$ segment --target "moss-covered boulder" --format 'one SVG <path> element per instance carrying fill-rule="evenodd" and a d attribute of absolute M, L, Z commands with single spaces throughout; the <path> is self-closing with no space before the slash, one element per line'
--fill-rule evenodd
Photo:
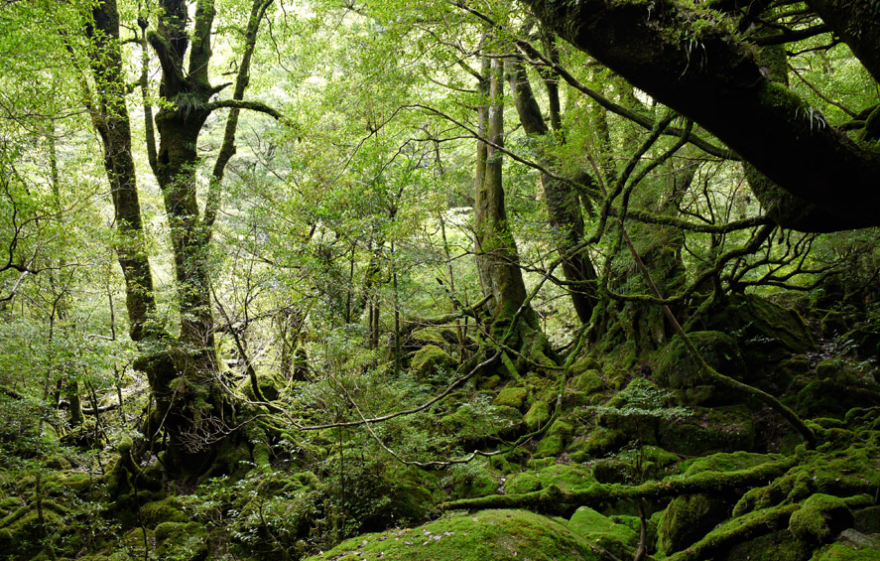
<path fill-rule="evenodd" d="M 717 331 L 690 332 L 689 337 L 709 365 L 719 372 L 737 379 L 744 380 L 748 378 L 746 365 L 739 347 L 735 339 L 726 333 Z M 684 388 L 692 388 L 706 383 L 700 364 L 689 352 L 679 338 L 674 338 L 663 352 L 653 376 L 661 385 L 675 389 Z"/>
<path fill-rule="evenodd" d="M 480 405 L 466 403 L 452 413 L 440 418 L 440 425 L 445 431 L 455 436 L 463 446 L 469 448 L 491 440 L 506 439 L 517 434 L 522 424 L 523 417 L 519 410 L 511 407 L 495 405 L 487 407 Z"/>
<path fill-rule="evenodd" d="M 210 551 L 209 546 L 208 533 L 204 526 L 195 522 L 182 523 L 178 522 L 165 522 L 158 525 L 154 532 L 156 543 L 156 555 L 162 559 L 175 559 L 183 561 L 202 561 L 207 559 Z"/>
<path fill-rule="evenodd" d="M 830 495 L 818 493 L 809 497 L 802 505 L 801 509 L 792 514 L 789 525 L 789 529 L 796 538 L 807 543 L 826 543 L 841 530 L 851 526 L 853 522 L 853 516 L 849 507 L 843 499 Z"/>
<path fill-rule="evenodd" d="M 551 407 L 547 402 L 541 401 L 535 401 L 524 416 L 523 421 L 530 430 L 534 431 L 545 425 L 551 416 Z"/>
<path fill-rule="evenodd" d="M 880 561 L 880 550 L 869 548 L 863 548 L 851 544 L 835 543 L 817 551 L 810 561 Z"/>
<path fill-rule="evenodd" d="M 528 397 L 528 391 L 526 388 L 514 386 L 507 386 L 500 391 L 493 401 L 493 405 L 500 406 L 510 407 L 515 409 L 522 410 Z"/>
<path fill-rule="evenodd" d="M 732 506 L 737 498 L 736 494 L 731 495 L 715 494 L 696 494 L 677 497 L 672 500 L 665 510 L 658 528 L 658 549 L 667 555 L 685 548 L 704 536 L 716 525 L 728 518 Z M 722 453 L 695 459 L 681 464 L 680 468 L 686 477 L 707 472 L 731 472 L 749 468 L 778 459 L 774 456 L 741 452 L 734 453 Z"/>
<path fill-rule="evenodd" d="M 599 561 L 605 558 L 592 549 L 587 538 L 570 530 L 565 522 L 520 510 L 487 510 L 471 515 L 461 515 L 444 518 L 414 529 L 396 530 L 353 538 L 318 556 L 310 557 L 305 561 L 359 561 L 363 559 L 381 559 L 399 561 L 507 561 L 513 559 L 529 559 L 534 561 L 572 560 Z"/>
<path fill-rule="evenodd" d="M 619 558 L 631 558 L 633 550 L 638 546 L 639 534 L 628 526 L 616 523 L 611 519 L 588 507 L 580 507 L 572 516 L 568 525 L 570 530 L 602 548 Z"/>
<path fill-rule="evenodd" d="M 706 322 L 707 328 L 728 333 L 738 341 L 747 365 L 760 370 L 768 363 L 774 364 L 791 354 L 802 354 L 815 349 L 815 340 L 811 331 L 797 311 L 787 308 L 768 299 L 752 294 L 731 296 L 727 306 L 711 315 Z"/>
<path fill-rule="evenodd" d="M 782 530 L 737 543 L 733 545 L 725 552 L 721 553 L 715 558 L 719 561 L 808 561 L 813 550 L 807 545 L 793 537 L 787 530 Z"/>
<path fill-rule="evenodd" d="M 457 361 L 442 348 L 433 344 L 427 344 L 420 349 L 412 356 L 411 363 L 411 368 L 418 378 L 422 380 L 431 380 L 435 375 L 447 372 L 454 371 L 457 366 Z"/>
<path fill-rule="evenodd" d="M 543 488 L 541 482 L 535 474 L 528 472 L 524 472 L 514 474 L 507 478 L 504 488 L 505 494 L 522 494 L 537 491 Z"/>
<path fill-rule="evenodd" d="M 690 414 L 659 424 L 657 443 L 666 450 L 680 454 L 692 456 L 707 454 L 713 452 L 728 452 L 742 450 L 752 450 L 755 443 L 755 421 L 753 413 L 746 406 L 727 406 L 711 408 L 695 407 L 689 408 Z"/>
<path fill-rule="evenodd" d="M 174 497 L 169 497 L 163 500 L 149 503 L 142 506 L 140 513 L 142 523 L 146 528 L 153 529 L 158 525 L 164 522 L 187 522 L 190 520 L 188 516 L 182 512 L 178 503 Z"/>
<path fill-rule="evenodd" d="M 557 419 L 550 427 L 545 435 L 539 442 L 534 454 L 534 458 L 547 458 L 556 456 L 562 453 L 570 440 L 573 432 L 573 426 L 569 423 L 561 419 Z"/>

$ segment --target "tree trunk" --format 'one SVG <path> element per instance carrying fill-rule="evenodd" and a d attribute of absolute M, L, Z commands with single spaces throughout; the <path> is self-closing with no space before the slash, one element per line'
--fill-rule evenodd
<path fill-rule="evenodd" d="M 577 191 L 569 184 L 542 174 L 541 178 L 550 222 L 557 239 L 557 250 L 560 255 L 567 255 L 582 242 L 584 235 L 584 223 Z M 532 90 L 525 67 L 517 60 L 510 59 L 508 74 L 513 100 L 525 133 L 551 143 L 550 133 Z M 563 261 L 563 273 L 571 284 L 568 288 L 577 314 L 583 324 L 589 323 L 597 300 L 595 289 L 597 274 L 588 254 L 583 249 Z M 552 164 L 552 158 L 546 156 L 546 150 L 539 147 L 539 160 L 544 164 Z M 558 110 L 558 94 L 555 102 L 550 105 Z"/>
<path fill-rule="evenodd" d="M 144 245 L 144 237 L 133 157 L 129 115 L 125 102 L 124 68 L 119 46 L 119 19 L 116 0 L 105 0 L 93 8 L 93 25 L 88 32 L 95 42 L 91 65 L 96 87 L 97 106 L 91 108 L 92 121 L 103 142 L 104 164 L 110 185 L 115 214 L 115 225 L 120 236 L 115 248 L 125 281 L 130 334 L 133 341 L 141 341 L 145 336 L 146 325 L 156 308 L 151 271 Z"/>

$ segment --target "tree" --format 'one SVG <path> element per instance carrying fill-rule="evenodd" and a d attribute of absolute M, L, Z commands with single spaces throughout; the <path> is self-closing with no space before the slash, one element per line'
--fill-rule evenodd
<path fill-rule="evenodd" d="M 689 117 L 716 136 L 770 180 L 797 199 L 818 205 L 806 208 L 812 215 L 799 221 L 799 228 L 805 231 L 831 231 L 876 225 L 880 195 L 874 187 L 880 174 L 880 155 L 875 149 L 875 123 L 880 114 L 873 105 L 864 109 L 853 124 L 834 123 L 802 98 L 770 79 L 770 63 L 759 56 L 759 46 L 783 44 L 832 31 L 844 40 L 872 76 L 878 77 L 875 49 L 868 46 L 879 31 L 871 18 L 862 17 L 870 8 L 866 2 L 856 2 L 844 7 L 832 2 L 808 1 L 805 6 L 815 16 L 805 23 L 790 24 L 776 1 L 747 6 L 734 2 L 717 2 L 693 9 L 675 1 L 649 7 L 638 2 L 606 3 L 598 0 L 574 3 L 525 0 L 545 25 L 659 101 Z M 762 24 L 765 13 L 780 21 L 782 29 Z M 859 138 L 851 138 L 847 130 L 859 131 Z"/>

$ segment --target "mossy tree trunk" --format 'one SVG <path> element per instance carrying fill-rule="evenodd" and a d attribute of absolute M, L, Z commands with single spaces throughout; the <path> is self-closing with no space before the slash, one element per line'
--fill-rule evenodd
<path fill-rule="evenodd" d="M 484 163 L 479 160 L 482 154 L 478 152 L 478 178 L 482 177 L 481 183 L 477 186 L 475 212 L 476 251 L 479 268 L 483 270 L 485 290 L 495 298 L 495 323 L 499 326 L 508 326 L 516 313 L 526 300 L 527 294 L 519 262 L 519 255 L 507 215 L 503 182 L 503 155 L 499 149 L 504 143 L 504 89 L 503 64 L 500 59 L 492 58 L 488 66 L 488 107 L 486 113 L 486 139 L 490 141 L 477 149 L 486 151 Z M 535 322 L 534 314 L 529 308 L 522 317 L 530 325 Z"/>
<path fill-rule="evenodd" d="M 104 165 L 110 184 L 110 191 L 114 209 L 114 223 L 119 235 L 115 250 L 124 276 L 130 335 L 134 341 L 140 341 L 146 336 L 145 328 L 156 307 L 151 270 L 145 249 L 143 228 L 132 148 L 130 120 L 125 101 L 124 67 L 119 42 L 120 25 L 116 0 L 104 0 L 92 8 L 92 19 L 87 30 L 94 43 L 90 63 L 95 86 L 94 105 L 90 107 L 92 122 L 102 140 Z"/>
<path fill-rule="evenodd" d="M 557 247 L 560 255 L 571 255 L 563 261 L 562 266 L 566 280 L 570 283 L 568 287 L 575 310 L 582 323 L 589 324 L 597 299 L 595 287 L 597 275 L 591 260 L 585 249 L 573 254 L 573 250 L 584 240 L 584 222 L 578 192 L 569 184 L 542 173 L 541 179 L 550 223 L 557 238 Z M 549 144 L 553 144 L 552 133 L 546 123 L 533 93 L 526 69 L 518 59 L 508 59 L 508 75 L 512 97 L 522 125 L 527 134 Z M 560 126 L 558 88 L 549 89 L 551 121 L 556 123 L 555 131 Z M 539 158 L 543 164 L 552 164 L 552 158 L 546 155 L 546 147 L 540 147 Z"/>

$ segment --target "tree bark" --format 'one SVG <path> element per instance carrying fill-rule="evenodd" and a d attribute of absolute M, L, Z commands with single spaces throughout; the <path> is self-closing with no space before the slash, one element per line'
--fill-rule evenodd
<path fill-rule="evenodd" d="M 700 29 L 691 22 L 704 20 L 673 1 L 657 4 L 648 9 L 643 3 L 631 0 L 609 4 L 603 0 L 585 0 L 575 3 L 544 0 L 524 0 L 548 27 L 661 102 L 694 120 L 728 145 L 772 181 L 791 194 L 828 209 L 853 228 L 880 225 L 880 191 L 876 187 L 880 173 L 880 153 L 847 137 L 845 133 L 830 126 L 822 115 L 802 99 L 764 76 L 751 46 L 718 25 Z M 818 8 L 834 2 L 813 1 Z"/>
<path fill-rule="evenodd" d="M 542 174 L 541 178 L 550 224 L 557 238 L 557 250 L 560 255 L 567 255 L 584 240 L 584 223 L 578 194 L 571 185 Z M 532 89 L 525 67 L 518 60 L 510 59 L 508 72 L 511 94 L 523 128 L 527 134 L 544 142 L 551 142 L 550 133 Z M 562 262 L 563 273 L 571 284 L 568 288 L 575 310 L 582 323 L 589 324 L 597 299 L 595 288 L 597 273 L 585 249 Z M 552 164 L 552 158 L 538 154 L 543 165 Z M 559 120 L 557 95 L 555 105 L 555 120 Z M 539 152 L 546 153 L 545 149 L 539 147 Z"/>
<path fill-rule="evenodd" d="M 92 123 L 102 139 L 105 170 L 109 179 L 116 228 L 121 238 L 115 248 L 126 286 L 126 303 L 129 319 L 130 336 L 135 341 L 140 341 L 146 336 L 145 328 L 150 316 L 155 313 L 156 307 L 151 271 L 144 245 L 144 236 L 132 148 L 129 116 L 125 102 L 124 68 L 119 45 L 119 19 L 116 0 L 105 0 L 92 8 L 93 25 L 89 27 L 89 34 L 95 42 L 93 55 L 90 62 L 96 86 L 96 106 L 91 108 Z"/>

